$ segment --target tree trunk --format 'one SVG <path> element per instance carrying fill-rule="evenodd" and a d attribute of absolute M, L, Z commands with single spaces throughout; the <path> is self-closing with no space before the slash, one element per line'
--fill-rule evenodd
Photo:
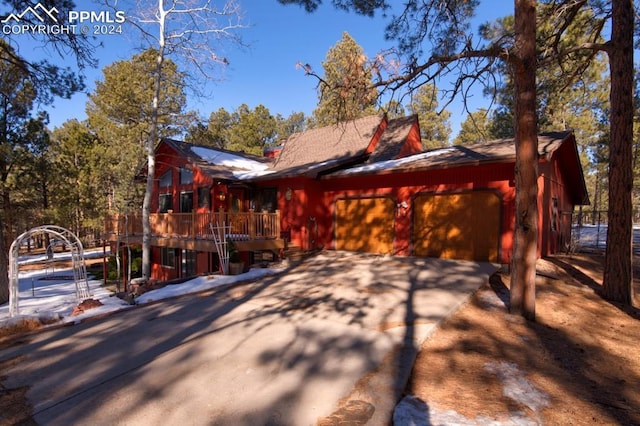
<path fill-rule="evenodd" d="M 9 301 L 9 287 L 8 264 L 8 259 L 7 252 L 8 248 L 5 243 L 4 238 L 4 234 L 3 229 L 4 225 L 0 219 L 0 305 Z"/>
<path fill-rule="evenodd" d="M 165 50 L 165 26 L 167 14 L 163 5 L 163 0 L 158 0 L 159 42 L 154 79 L 154 87 L 150 130 L 146 148 L 148 165 L 145 195 L 143 201 L 143 210 L 142 214 L 143 230 L 142 253 L 142 274 L 143 278 L 147 279 L 151 277 L 151 236 L 150 219 L 151 198 L 155 176 L 155 146 L 158 139 L 159 99 L 161 90 L 162 78 L 162 72 Z"/>
<path fill-rule="evenodd" d="M 9 288 L 8 263 L 8 251 L 12 241 L 13 235 L 13 212 L 11 204 L 10 192 L 6 189 L 8 172 L 4 172 L 7 168 L 3 163 L 2 167 L 3 173 L 0 178 L 1 186 L 0 203 L 3 213 L 3 219 L 0 223 L 0 304 L 9 301 Z"/>
<path fill-rule="evenodd" d="M 150 221 L 151 199 L 155 174 L 155 145 L 156 133 L 152 130 L 149 135 L 146 145 L 147 157 L 147 174 L 145 194 L 144 193 L 142 212 L 142 226 L 143 230 L 142 243 L 142 277 L 148 280 L 151 276 L 151 230 Z M 156 126 L 152 125 L 152 129 Z"/>
<path fill-rule="evenodd" d="M 633 180 L 632 157 L 633 131 L 633 50 L 634 13 L 632 0 L 612 0 L 612 35 L 609 55 L 611 82 L 610 101 L 611 105 L 610 120 L 609 196 L 608 211 L 608 227 L 603 284 L 603 298 L 629 305 L 633 304 L 632 270 L 632 196 Z"/>
<path fill-rule="evenodd" d="M 521 315 L 530 320 L 535 320 L 535 285 L 538 230 L 538 208 L 537 204 L 538 188 L 537 182 L 538 174 L 538 163 L 536 101 L 536 0 L 515 0 L 515 58 L 512 63 L 514 67 L 515 97 L 515 141 L 516 149 L 515 172 L 515 220 L 514 241 L 511 272 L 510 307 L 511 313 Z"/>

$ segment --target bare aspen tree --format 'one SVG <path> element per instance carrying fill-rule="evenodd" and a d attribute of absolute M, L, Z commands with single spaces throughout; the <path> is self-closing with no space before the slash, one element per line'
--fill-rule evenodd
<path fill-rule="evenodd" d="M 126 8 L 127 21 L 140 31 L 145 44 L 142 48 L 153 48 L 157 50 L 156 66 L 153 81 L 153 94 L 151 120 L 145 146 L 147 158 L 146 186 L 142 210 L 143 231 L 142 252 L 142 277 L 149 279 L 151 271 L 151 229 L 149 221 L 156 164 L 155 159 L 155 147 L 158 142 L 158 114 L 161 89 L 165 79 L 163 72 L 163 62 L 169 57 L 188 73 L 190 78 L 200 81 L 204 79 L 213 79 L 220 66 L 228 65 L 227 59 L 218 53 L 222 42 L 242 43 L 236 31 L 243 28 L 241 8 L 234 0 L 215 2 L 211 0 L 158 0 L 155 4 L 150 1 L 138 0 L 132 3 L 107 0 L 107 4 L 114 9 Z"/>

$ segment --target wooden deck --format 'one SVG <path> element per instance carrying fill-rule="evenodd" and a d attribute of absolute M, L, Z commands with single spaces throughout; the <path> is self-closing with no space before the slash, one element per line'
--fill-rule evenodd
<path fill-rule="evenodd" d="M 230 226 L 226 232 L 226 238 L 233 240 L 239 251 L 272 250 L 284 248 L 284 241 L 281 237 L 279 210 L 274 213 L 248 211 L 250 212 L 234 213 L 219 211 L 221 212 L 183 213 L 156 213 L 150 215 L 151 237 L 151 245 L 161 247 L 172 247 L 190 250 L 216 252 L 214 233 L 216 226 Z M 105 218 L 104 239 L 111 242 L 117 242 L 129 244 L 142 244 L 142 220 L 141 215 L 116 215 Z"/>

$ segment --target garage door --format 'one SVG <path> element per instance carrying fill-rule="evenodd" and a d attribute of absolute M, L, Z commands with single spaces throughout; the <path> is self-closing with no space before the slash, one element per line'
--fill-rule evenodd
<path fill-rule="evenodd" d="M 419 256 L 498 262 L 498 255 L 500 228 L 500 199 L 494 192 L 469 192 L 456 194 L 427 194 L 417 196 L 414 202 L 413 239 L 414 254 Z"/>
<path fill-rule="evenodd" d="M 393 250 L 394 224 L 394 200 L 387 198 L 361 198 L 357 199 L 345 199 L 337 200 L 335 206 L 336 217 L 335 234 L 336 249 L 341 250 L 386 254 L 391 254 Z"/>

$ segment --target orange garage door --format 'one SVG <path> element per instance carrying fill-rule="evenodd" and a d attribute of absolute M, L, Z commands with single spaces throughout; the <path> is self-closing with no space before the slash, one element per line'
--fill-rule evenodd
<path fill-rule="evenodd" d="M 422 256 L 496 262 L 498 261 L 498 254 L 500 230 L 500 198 L 494 193 L 485 191 L 454 194 L 426 194 L 417 196 L 414 202 L 413 231 L 413 250 L 415 255 Z"/>
<path fill-rule="evenodd" d="M 393 250 L 394 224 L 394 200 L 387 198 L 360 198 L 358 199 L 345 199 L 337 200 L 335 206 L 335 235 L 336 249 L 341 250 L 387 254 L 391 254 Z"/>

